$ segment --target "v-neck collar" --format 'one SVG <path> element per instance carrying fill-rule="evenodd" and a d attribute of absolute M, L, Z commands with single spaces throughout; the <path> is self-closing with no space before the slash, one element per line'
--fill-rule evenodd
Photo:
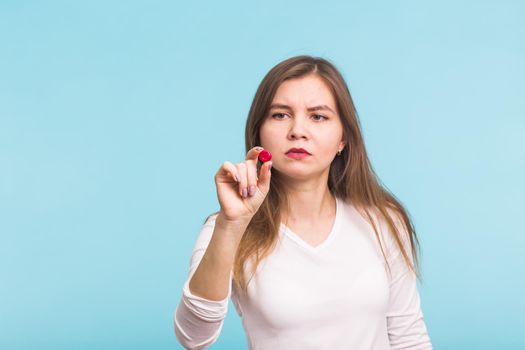
<path fill-rule="evenodd" d="M 321 243 L 316 246 L 312 246 L 295 233 L 283 223 L 281 222 L 280 226 L 281 230 L 284 234 L 306 250 L 316 253 L 328 245 L 333 241 L 338 231 L 340 220 L 341 222 L 342 210 L 342 206 L 341 199 L 335 196 L 336 202 L 336 212 L 334 221 L 332 227 L 328 236 Z"/>

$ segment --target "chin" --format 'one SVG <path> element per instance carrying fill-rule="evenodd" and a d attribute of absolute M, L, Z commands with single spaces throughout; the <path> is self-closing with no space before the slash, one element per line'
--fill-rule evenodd
<path fill-rule="evenodd" d="M 293 179 L 302 180 L 314 178 L 318 178 L 323 172 L 322 170 L 315 171 L 314 169 L 309 169 L 306 167 L 300 167 L 287 166 L 283 167 L 276 168 L 282 175 Z"/>

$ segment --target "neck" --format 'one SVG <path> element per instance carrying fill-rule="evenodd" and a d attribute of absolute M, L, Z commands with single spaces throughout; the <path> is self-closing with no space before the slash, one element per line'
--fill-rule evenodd
<path fill-rule="evenodd" d="M 301 182 L 296 182 L 291 185 L 287 186 L 286 195 L 289 203 L 288 210 L 283 211 L 282 218 L 284 222 L 315 222 L 322 218 L 329 216 L 335 215 L 336 199 L 330 192 L 326 181 L 320 180 L 321 181 Z"/>

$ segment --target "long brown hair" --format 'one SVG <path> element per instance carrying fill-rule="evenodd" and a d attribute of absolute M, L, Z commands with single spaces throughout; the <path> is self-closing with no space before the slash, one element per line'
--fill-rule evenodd
<path fill-rule="evenodd" d="M 286 59 L 272 68 L 263 79 L 254 96 L 245 128 L 245 140 L 246 152 L 256 146 L 260 146 L 259 130 L 269 111 L 269 107 L 280 84 L 286 80 L 303 77 L 310 74 L 315 74 L 324 80 L 330 88 L 336 102 L 337 111 L 343 125 L 344 138 L 347 142 L 341 154 L 334 159 L 330 167 L 328 185 L 331 194 L 353 204 L 372 226 L 383 256 L 387 260 L 384 248 L 374 218 L 383 218 L 387 224 L 392 237 L 402 254 L 403 258 L 409 269 L 420 278 L 418 256 L 419 245 L 415 231 L 408 214 L 401 203 L 381 184 L 372 167 L 367 155 L 356 110 L 344 78 L 332 63 L 322 58 L 302 55 Z M 279 172 L 273 168 L 269 193 L 249 224 L 240 242 L 235 258 L 233 270 L 233 278 L 236 289 L 245 292 L 249 281 L 246 277 L 245 270 L 248 261 L 252 262 L 250 272 L 252 278 L 259 263 L 271 253 L 278 239 L 281 217 L 281 209 L 289 207 Z M 401 229 L 408 238 L 402 236 Z M 389 271 L 391 266 L 386 261 Z"/>

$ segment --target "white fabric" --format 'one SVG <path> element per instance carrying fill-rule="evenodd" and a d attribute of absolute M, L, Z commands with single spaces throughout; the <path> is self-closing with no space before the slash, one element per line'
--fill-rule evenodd
<path fill-rule="evenodd" d="M 183 288 L 183 294 L 174 316 L 175 333 L 182 345 L 189 349 L 202 349 L 214 343 L 220 334 L 230 298 L 242 320 L 250 350 L 309 349 L 378 349 L 432 349 L 420 305 L 420 300 L 415 277 L 408 269 L 398 248 L 390 237 L 385 223 L 380 221 L 381 236 L 393 274 L 389 275 L 372 227 L 357 211 L 352 205 L 338 198 L 336 216 L 331 232 L 326 240 L 316 247 L 311 246 L 282 223 L 276 249 L 258 266 L 256 274 L 249 283 L 247 296 L 240 296 L 231 283 L 228 297 L 221 301 L 206 300 L 192 294 L 189 289 L 189 282 L 201 259 L 212 236 L 216 216 L 211 217 L 203 226 L 197 240 L 191 259 L 189 276 Z M 401 230 L 400 221 L 395 222 Z"/>

